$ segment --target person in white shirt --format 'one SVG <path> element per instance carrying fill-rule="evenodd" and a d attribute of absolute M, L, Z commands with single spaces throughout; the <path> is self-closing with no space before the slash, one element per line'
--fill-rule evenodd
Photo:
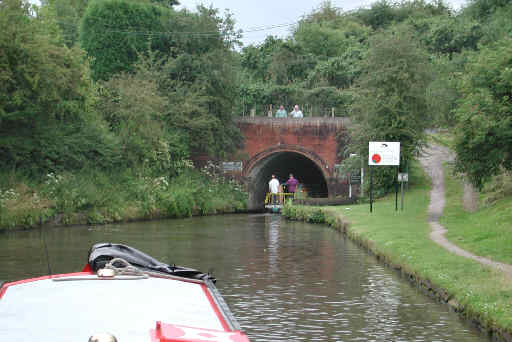
<path fill-rule="evenodd" d="M 272 177 L 270 181 L 269 182 L 269 189 L 271 194 L 272 204 L 275 204 L 278 198 L 279 188 L 279 182 L 277 178 L 276 178 L 274 174 L 272 174 Z"/>
<path fill-rule="evenodd" d="M 293 111 L 289 113 L 292 118 L 303 118 L 303 114 L 298 105 L 295 105 Z"/>

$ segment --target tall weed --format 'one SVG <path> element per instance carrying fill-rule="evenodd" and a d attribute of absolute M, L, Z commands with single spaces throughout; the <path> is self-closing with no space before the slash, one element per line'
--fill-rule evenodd
<path fill-rule="evenodd" d="M 36 185 L 24 181 L 24 177 L 20 175 L 8 176 L 4 173 L 0 178 L 0 229 L 19 227 L 33 227 L 48 222 L 67 224 L 98 224 L 141 219 L 164 218 L 176 218 L 246 210 L 248 197 L 242 186 L 235 181 L 226 179 L 219 172 L 209 173 L 214 168 L 211 163 L 209 170 L 199 170 L 187 169 L 181 174 L 172 178 L 166 175 L 156 176 L 152 173 L 144 174 L 125 169 L 115 173 L 108 173 L 96 170 L 85 170 L 75 173 L 49 173 Z"/>
<path fill-rule="evenodd" d="M 503 170 L 502 173 L 495 176 L 485 185 L 483 190 L 484 198 L 484 203 L 487 205 L 491 205 L 499 200 L 512 195 L 512 172 Z"/>

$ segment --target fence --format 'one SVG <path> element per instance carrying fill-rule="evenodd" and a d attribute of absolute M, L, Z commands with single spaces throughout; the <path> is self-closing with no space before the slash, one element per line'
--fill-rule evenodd
<path fill-rule="evenodd" d="M 298 104 L 300 109 L 303 113 L 304 117 L 337 117 L 346 116 L 347 114 L 343 108 L 331 107 L 316 106 L 308 104 Z M 245 117 L 249 116 L 250 117 L 275 117 L 276 112 L 279 108 L 279 106 L 275 106 L 271 104 L 267 105 L 257 105 L 251 108 L 244 107 L 242 112 L 242 116 Z M 293 107 L 285 107 L 289 117 L 290 113 L 293 109 Z"/>

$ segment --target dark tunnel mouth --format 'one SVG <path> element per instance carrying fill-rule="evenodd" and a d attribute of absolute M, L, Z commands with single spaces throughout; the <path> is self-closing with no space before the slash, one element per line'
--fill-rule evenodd
<path fill-rule="evenodd" d="M 281 151 L 270 154 L 258 162 L 253 168 L 250 173 L 249 196 L 250 206 L 263 208 L 264 204 L 265 196 L 268 191 L 268 183 L 273 173 L 281 183 L 285 183 L 288 178 L 291 172 L 305 189 L 309 197 L 328 197 L 328 191 L 327 182 L 323 173 L 319 166 L 311 159 L 300 153 L 289 151 Z"/>

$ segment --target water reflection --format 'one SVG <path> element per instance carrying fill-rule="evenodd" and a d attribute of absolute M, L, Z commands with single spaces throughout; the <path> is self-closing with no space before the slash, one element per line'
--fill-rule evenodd
<path fill-rule="evenodd" d="M 268 244 L 267 251 L 268 255 L 269 271 L 272 275 L 278 272 L 278 264 L 279 240 L 279 236 L 281 220 L 281 215 L 265 215 L 266 221 L 266 226 L 268 226 Z"/>
<path fill-rule="evenodd" d="M 217 285 L 252 342 L 266 341 L 487 341 L 460 322 L 457 316 L 446 308 L 425 297 L 390 271 L 377 263 L 375 259 L 336 232 L 325 227 L 283 220 L 279 215 L 236 215 L 94 227 L 57 228 L 45 230 L 45 238 L 48 244 L 52 269 L 56 272 L 78 271 L 84 265 L 88 249 L 94 242 L 109 241 L 129 244 L 165 262 L 206 270 L 214 269 L 214 274 L 219 280 Z M 46 264 L 39 231 L 0 234 L 0 276 L 12 280 L 46 273 Z"/>

